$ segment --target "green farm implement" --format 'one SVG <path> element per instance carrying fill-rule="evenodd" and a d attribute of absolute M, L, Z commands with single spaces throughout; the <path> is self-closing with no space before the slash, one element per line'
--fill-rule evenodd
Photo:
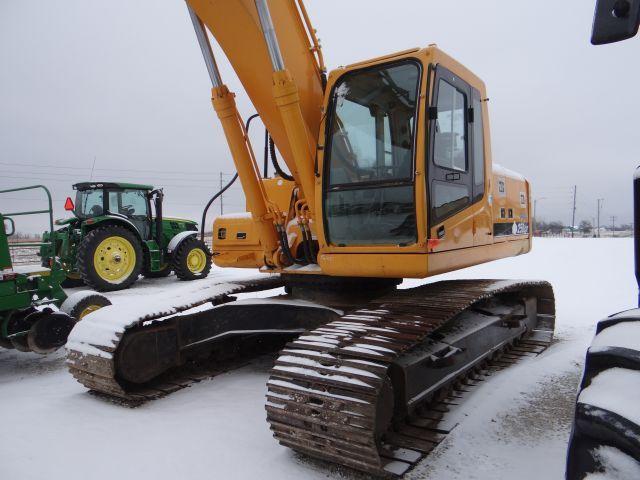
<path fill-rule="evenodd" d="M 140 274 L 148 278 L 168 276 L 173 270 L 180 280 L 193 280 L 206 277 L 211 269 L 211 254 L 206 244 L 197 237 L 197 225 L 194 221 L 162 217 L 163 191 L 150 186 L 126 183 L 102 182 L 87 182 L 74 185 L 76 192 L 75 203 L 68 197 L 64 208 L 73 213 L 73 218 L 55 221 L 61 228 L 50 234 L 45 234 L 43 238 L 55 246 L 52 252 L 42 248 L 41 255 L 44 266 L 54 254 L 59 258 L 67 276 L 64 284 L 71 286 L 75 283 L 83 283 L 99 291 L 110 291 L 126 289 L 136 281 Z"/>
<path fill-rule="evenodd" d="M 45 214 L 49 216 L 50 232 L 53 228 L 53 216 L 51 196 L 47 188 L 41 185 L 32 186 L 0 191 L 0 196 L 7 193 L 31 190 L 41 190 L 45 192 L 49 208 L 32 211 L 19 211 L 0 214 L 0 347 L 40 353 L 49 353 L 64 345 L 71 330 L 78 320 L 93 311 L 111 304 L 107 298 L 94 292 L 78 292 L 68 297 L 60 285 L 66 276 L 53 252 L 54 245 L 51 241 L 10 243 L 8 239 L 16 232 L 14 217 Z M 47 264 L 13 265 L 11 252 L 13 248 L 23 250 L 31 248 L 39 248 L 41 252 L 49 253 Z"/>

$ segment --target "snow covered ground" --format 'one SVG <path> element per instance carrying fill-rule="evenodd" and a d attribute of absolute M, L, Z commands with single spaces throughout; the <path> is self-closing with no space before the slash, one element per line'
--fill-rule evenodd
<path fill-rule="evenodd" d="M 274 442 L 265 419 L 264 400 L 269 363 L 261 359 L 242 369 L 203 382 L 133 410 L 118 406 L 89 395 L 66 371 L 62 352 L 46 357 L 0 350 L 0 479 L 20 480 L 35 479 L 96 480 L 233 479 L 237 478 L 288 479 L 365 478 L 345 470 L 301 457 Z M 545 279 L 554 285 L 557 304 L 557 342 L 538 358 L 522 362 L 479 386 L 462 409 L 460 424 L 428 459 L 407 475 L 411 479 L 459 480 L 516 478 L 520 480 L 561 479 L 574 399 L 585 350 L 592 338 L 595 322 L 612 313 L 635 306 L 636 292 L 633 274 L 633 245 L 631 239 L 536 239 L 532 254 L 487 264 L 436 278 L 512 278 Z M 132 302 L 135 296 L 159 294 L 168 288 L 188 288 L 173 277 L 154 281 L 140 280 L 133 289 L 108 295 L 115 304 Z M 237 278 L 238 271 L 212 272 L 209 281 Z M 403 285 L 410 286 L 420 282 L 408 281 Z"/>

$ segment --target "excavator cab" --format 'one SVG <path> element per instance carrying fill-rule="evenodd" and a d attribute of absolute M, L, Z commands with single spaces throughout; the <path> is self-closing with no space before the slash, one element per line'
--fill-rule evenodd
<path fill-rule="evenodd" d="M 528 228 L 529 220 L 528 183 L 521 177 L 506 173 L 493 180 L 485 87 L 481 80 L 435 46 L 411 50 L 336 70 L 329 75 L 325 107 L 324 133 L 318 140 L 322 180 L 321 198 L 316 199 L 322 211 L 323 228 L 318 228 L 320 251 L 318 265 L 329 275 L 347 275 L 355 270 L 365 277 L 425 277 L 441 271 L 443 263 L 458 268 L 529 250 Z M 499 219 L 500 209 L 494 210 L 494 198 L 503 198 L 511 214 Z M 494 229 L 513 234 L 494 241 Z M 483 246 L 483 250 L 465 250 L 475 246 Z M 493 224 L 509 223 L 508 229 Z M 491 191 L 500 184 L 504 191 Z"/>

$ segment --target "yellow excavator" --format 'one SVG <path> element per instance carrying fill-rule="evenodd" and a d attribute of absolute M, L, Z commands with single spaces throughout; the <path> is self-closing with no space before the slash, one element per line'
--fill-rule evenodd
<path fill-rule="evenodd" d="M 279 344 L 281 349 L 268 381 L 267 416 L 276 440 L 294 450 L 376 475 L 402 475 L 439 443 L 450 429 L 442 422 L 467 389 L 489 374 L 488 368 L 542 352 L 552 340 L 555 316 L 553 290 L 545 281 L 480 280 L 442 281 L 405 289 L 397 288 L 403 278 L 423 278 L 529 252 L 531 245 L 531 189 L 525 178 L 492 162 L 487 94 L 484 83 L 472 72 L 432 44 L 350 64 L 327 73 L 320 45 L 302 0 L 187 0 L 187 6 L 213 87 L 212 101 L 223 128 L 246 197 L 247 213 L 217 217 L 213 229 L 213 261 L 217 266 L 259 269 L 261 273 L 238 280 L 228 279 L 133 311 L 116 306 L 102 309 L 78 324 L 70 336 L 68 360 L 71 373 L 89 389 L 126 401 L 146 401 L 179 389 L 194 379 L 193 363 L 207 358 L 208 365 Z M 265 179 L 234 100 L 217 67 L 209 35 L 213 36 L 229 60 L 267 130 L 272 160 L 279 174 Z M 233 295 L 284 286 L 285 293 L 258 300 L 237 300 Z"/>

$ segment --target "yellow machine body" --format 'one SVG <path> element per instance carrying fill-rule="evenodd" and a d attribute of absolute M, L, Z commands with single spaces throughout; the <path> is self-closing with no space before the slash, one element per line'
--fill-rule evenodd
<path fill-rule="evenodd" d="M 410 50 L 337 69 L 330 73 L 323 105 L 317 112 L 319 119 L 331 110 L 331 94 L 336 83 L 351 72 L 410 61 L 420 66 L 420 87 L 415 124 L 415 144 L 412 158 L 416 233 L 416 240 L 410 244 L 368 245 L 341 245 L 332 243 L 326 234 L 324 203 L 325 147 L 328 121 L 322 121 L 317 141 L 317 176 L 314 181 L 315 210 L 311 212 L 314 237 L 318 240 L 317 269 L 270 268 L 270 271 L 293 273 L 319 273 L 336 276 L 379 277 L 406 277 L 421 278 L 528 252 L 531 246 L 530 231 L 530 196 L 528 183 L 522 176 L 492 164 L 486 89 L 483 82 L 465 67 L 432 45 L 427 48 Z M 474 111 L 474 124 L 482 119 L 483 188 L 480 195 L 470 199 L 466 205 L 440 221 L 433 221 L 431 208 L 433 181 L 430 182 L 430 169 L 435 168 L 430 152 L 430 131 L 435 125 L 429 119 L 429 107 L 436 107 L 436 74 L 444 68 L 479 94 L 480 108 Z M 265 263 L 259 246 L 260 240 L 253 232 L 252 219 L 246 216 L 240 225 L 238 218 L 223 218 L 216 219 L 214 227 L 214 262 L 220 266 L 264 267 Z M 269 199 L 277 203 L 289 223 L 294 219 L 295 184 L 279 179 L 263 180 Z M 239 227 L 246 234 L 220 240 L 219 230 L 236 231 Z M 292 251 L 299 249 L 300 236 L 288 231 Z M 278 182 L 288 185 L 283 196 L 275 186 Z"/>

